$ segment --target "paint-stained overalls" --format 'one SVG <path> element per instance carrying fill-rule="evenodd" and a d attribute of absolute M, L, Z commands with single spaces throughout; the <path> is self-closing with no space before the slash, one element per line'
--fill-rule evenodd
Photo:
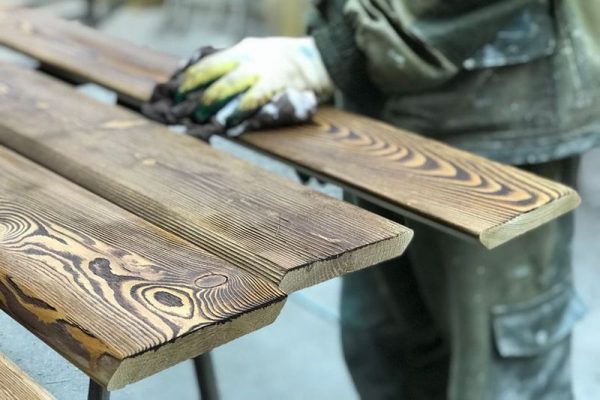
<path fill-rule="evenodd" d="M 316 3 L 309 27 L 333 81 L 339 89 L 339 106 L 375 117 L 499 161 L 515 165 L 575 187 L 579 155 L 600 141 L 600 0 L 324 0 Z M 573 326 L 585 312 L 573 289 L 571 274 L 572 213 L 493 250 L 455 238 L 348 196 L 349 200 L 412 227 L 416 233 L 407 255 L 344 278 L 342 303 L 343 343 L 346 360 L 361 397 L 368 399 L 539 400 L 564 400 L 572 398 L 570 370 L 570 338 Z"/>

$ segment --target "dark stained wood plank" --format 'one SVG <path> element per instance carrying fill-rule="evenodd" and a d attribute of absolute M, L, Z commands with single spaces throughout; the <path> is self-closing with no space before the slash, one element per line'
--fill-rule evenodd
<path fill-rule="evenodd" d="M 34 381 L 23 371 L 3 354 L 0 354 L 0 399 L 9 400 L 52 400 L 55 398 L 38 384 Z"/>
<path fill-rule="evenodd" d="M 0 149 L 0 307 L 29 330 L 97 381 L 112 390 L 138 380 L 271 323 L 282 307 L 286 295 L 269 282 L 246 272 L 151 224 L 5 148 Z"/>
<path fill-rule="evenodd" d="M 294 290 L 398 256 L 403 252 L 413 233 L 409 229 L 378 216 L 281 178 L 217 150 L 193 138 L 168 131 L 164 126 L 151 122 L 135 113 L 121 108 L 99 103 L 75 91 L 68 85 L 33 71 L 28 71 L 7 65 L 0 68 L 0 142 L 115 203 L 221 257 L 246 270 L 268 279 L 286 291 Z"/>
<path fill-rule="evenodd" d="M 489 248 L 497 246 L 575 208 L 581 202 L 576 192 L 569 188 L 504 165 L 493 162 L 373 120 L 324 107 L 316 116 L 315 123 L 292 128 L 242 135 L 240 142 L 302 170 L 345 187 L 384 206 L 457 234 L 476 239 Z M 146 101 L 156 81 L 165 81 L 175 68 L 175 60 L 167 61 L 157 53 L 55 18 L 42 18 L 35 12 L 22 10 L 5 17 L 0 23 L 0 43 L 34 56 L 55 69 L 78 79 L 98 82 L 131 100 Z M 81 35 L 96 39 L 83 41 L 77 38 Z M 114 54 L 136 54 L 125 59 Z M 139 63 L 148 69 L 135 68 Z"/>

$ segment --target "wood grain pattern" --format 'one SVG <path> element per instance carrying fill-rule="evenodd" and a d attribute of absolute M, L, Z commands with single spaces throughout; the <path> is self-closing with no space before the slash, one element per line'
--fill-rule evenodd
<path fill-rule="evenodd" d="M 5 400 L 52 400 L 55 398 L 38 384 L 34 381 L 23 371 L 3 354 L 0 354 L 0 399 Z"/>
<path fill-rule="evenodd" d="M 286 295 L 269 282 L 246 272 L 157 227 L 0 146 L 0 296 L 0 307 L 36 335 L 97 381 L 112 390 L 138 380 L 268 324 L 277 317 Z"/>
<path fill-rule="evenodd" d="M 488 248 L 492 248 L 576 208 L 580 201 L 576 192 L 571 188 L 513 167 L 501 164 L 371 119 L 331 108 L 324 108 L 314 119 L 313 124 L 287 128 L 277 133 L 277 140 L 271 140 L 275 132 L 258 132 L 245 136 L 244 142 L 260 151 L 268 148 L 268 153 L 280 156 L 284 153 L 287 160 L 319 175 L 326 173 L 346 187 L 380 204 L 389 204 L 405 214 L 465 233 L 476 238 Z"/>
<path fill-rule="evenodd" d="M 74 91 L 71 87 L 39 73 L 2 65 L 0 69 L 0 84 L 6 89 L 0 95 L 0 142 L 145 219 L 169 230 L 233 264 L 272 281 L 286 291 L 294 290 L 401 255 L 413 234 L 407 228 L 284 179 L 216 150 L 193 138 L 176 134 L 127 110 L 100 103 Z"/>
<path fill-rule="evenodd" d="M 580 201 L 576 192 L 569 188 L 510 167 L 490 161 L 379 122 L 340 111 L 325 108 L 316 115 L 315 123 L 293 128 L 247 134 L 240 137 L 240 142 L 304 171 L 340 185 L 386 207 L 459 235 L 474 238 L 491 249 L 575 208 Z M 37 14 L 24 10 L 7 17 L 0 26 L 0 42 L 35 57 L 76 78 L 101 83 L 131 100 L 144 101 L 148 99 L 154 82 L 166 80 L 173 70 L 174 60 L 157 59 L 158 53 L 98 34 L 93 41 L 83 42 L 69 39 L 90 30 L 56 19 L 45 19 L 42 25 Z M 112 61 L 113 54 L 136 54 L 134 63 L 141 63 L 149 68 L 150 73 Z M 25 33 L 17 27 L 23 24 L 31 26 Z M 148 86 L 141 90 L 140 79 Z"/>

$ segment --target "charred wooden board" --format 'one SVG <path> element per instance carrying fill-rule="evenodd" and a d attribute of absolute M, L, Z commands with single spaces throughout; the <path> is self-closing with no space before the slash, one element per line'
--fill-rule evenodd
<path fill-rule="evenodd" d="M 122 209 L 5 148 L 0 149 L 0 307 L 29 330 L 97 381 L 112 390 L 138 380 L 271 323 L 282 308 L 285 295 L 271 283 L 236 267 Z"/>
<path fill-rule="evenodd" d="M 77 92 L 67 85 L 37 72 L 6 65 L 0 67 L 0 142 L 16 151 L 139 216 L 182 237 L 241 268 L 271 281 L 285 291 L 296 290 L 336 276 L 375 264 L 402 254 L 413 234 L 409 229 L 366 211 L 318 193 L 221 152 L 194 138 L 177 134 L 128 110 L 100 103 Z"/>
<path fill-rule="evenodd" d="M 460 235 L 476 239 L 489 248 L 497 246 L 575 208 L 580 202 L 577 192 L 567 187 L 508 166 L 502 165 L 376 121 L 334 109 L 322 109 L 314 119 L 314 123 L 287 129 L 242 135 L 240 142 L 287 163 L 298 169 L 339 184 L 381 205 Z M 148 99 L 156 82 L 165 81 L 177 66 L 176 60 L 139 46 L 109 37 L 79 25 L 53 18 L 28 10 L 19 10 L 0 16 L 0 42 L 38 59 L 56 72 L 72 79 L 96 82 L 116 91 L 127 100 L 141 102 Z"/>
<path fill-rule="evenodd" d="M 5 356 L 0 353 L 0 399 L 37 400 L 53 400 L 54 398 L 43 388 L 34 381 L 23 371 Z"/>

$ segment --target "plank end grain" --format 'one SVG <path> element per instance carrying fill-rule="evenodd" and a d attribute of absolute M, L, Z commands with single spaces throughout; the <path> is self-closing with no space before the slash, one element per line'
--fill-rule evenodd
<path fill-rule="evenodd" d="M 53 396 L 36 382 L 4 355 L 0 353 L 0 399 L 11 400 L 17 399 L 20 400 L 54 400 Z"/>
<path fill-rule="evenodd" d="M 313 263 L 309 268 L 298 267 L 291 270 L 284 276 L 279 286 L 284 292 L 289 293 L 324 281 L 339 276 L 362 269 L 368 266 L 372 266 L 399 256 L 405 251 L 413 236 L 413 231 L 407 228 L 398 231 L 397 235 L 366 246 L 355 249 L 341 254 L 335 257 Z"/>
<path fill-rule="evenodd" d="M 563 196 L 545 205 L 539 207 L 527 213 L 521 214 L 506 222 L 483 231 L 480 236 L 481 243 L 488 249 L 492 249 L 505 243 L 544 224 L 557 218 L 573 210 L 579 206 L 581 202 L 580 196 L 574 190 L 567 193 Z"/>

